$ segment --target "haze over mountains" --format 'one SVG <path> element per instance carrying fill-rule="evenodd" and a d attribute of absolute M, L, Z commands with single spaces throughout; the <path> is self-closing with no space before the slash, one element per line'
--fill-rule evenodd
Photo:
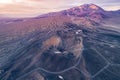
<path fill-rule="evenodd" d="M 106 11 L 100 7 L 94 4 L 85 4 L 83 5 L 71 8 L 70 9 L 57 12 L 51 13 L 46 14 L 31 18 L 1 18 L 0 21 L 0 80 L 119 80 L 120 78 L 120 53 L 119 55 L 120 49 L 120 11 Z"/>

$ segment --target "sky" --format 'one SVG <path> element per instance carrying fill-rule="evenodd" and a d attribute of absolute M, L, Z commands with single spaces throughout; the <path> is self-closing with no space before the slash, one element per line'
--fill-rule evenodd
<path fill-rule="evenodd" d="M 4 17 L 31 17 L 47 13 L 51 12 L 55 12 L 66 9 L 76 6 L 79 6 L 83 4 L 87 4 L 92 3 L 97 5 L 101 7 L 106 10 L 116 10 L 120 9 L 120 0 L 0 0 L 0 18 L 2 15 L 2 17 L 6 16 Z"/>

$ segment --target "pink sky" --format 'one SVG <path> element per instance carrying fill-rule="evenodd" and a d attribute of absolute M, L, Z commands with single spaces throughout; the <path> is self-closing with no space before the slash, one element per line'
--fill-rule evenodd
<path fill-rule="evenodd" d="M 34 16 L 50 12 L 54 12 L 66 9 L 74 6 L 78 6 L 86 3 L 93 3 L 98 5 L 107 10 L 116 10 L 120 9 L 120 0 L 103 0 L 105 1 L 97 0 L 83 0 L 85 1 L 81 0 L 0 0 L 0 15 L 4 16 L 15 17 L 27 17 Z"/>

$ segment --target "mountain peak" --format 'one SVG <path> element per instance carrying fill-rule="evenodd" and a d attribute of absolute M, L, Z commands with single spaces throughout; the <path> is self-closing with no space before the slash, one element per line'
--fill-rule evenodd
<path fill-rule="evenodd" d="M 64 11 L 65 14 L 68 15 L 73 16 L 77 16 L 81 17 L 82 15 L 82 17 L 91 15 L 92 14 L 103 14 L 105 12 L 104 9 L 103 9 L 100 7 L 94 4 L 85 4 L 80 6 L 74 7 Z"/>
<path fill-rule="evenodd" d="M 104 11 L 102 8 L 94 4 L 84 4 L 80 6 L 78 6 L 79 9 L 88 10 L 95 10 Z"/>
<path fill-rule="evenodd" d="M 100 7 L 94 4 L 83 4 L 83 5 L 71 8 L 67 10 L 62 11 L 63 14 L 71 18 L 71 20 L 75 23 L 79 24 L 81 21 L 83 25 L 83 23 L 87 23 L 84 25 L 89 24 L 95 23 L 95 24 L 100 22 L 102 19 L 108 17 L 106 15 L 106 11 Z"/>
<path fill-rule="evenodd" d="M 93 4 L 89 4 L 89 8 L 94 9 L 99 9 L 99 7 L 97 5 Z"/>

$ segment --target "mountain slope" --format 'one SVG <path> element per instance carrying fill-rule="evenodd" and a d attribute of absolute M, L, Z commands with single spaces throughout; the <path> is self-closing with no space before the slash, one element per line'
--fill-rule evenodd
<path fill-rule="evenodd" d="M 65 10 L 58 12 L 57 12 L 46 14 L 35 18 L 46 18 L 50 16 L 54 17 L 60 15 L 60 16 L 64 16 L 69 17 L 71 21 L 75 24 L 88 27 L 97 25 L 102 23 L 102 21 L 108 18 L 114 17 L 115 16 L 119 16 L 120 14 L 119 10 L 117 11 L 106 11 L 100 7 L 94 4 L 85 4 L 83 5 L 71 8 L 67 10 Z"/>
<path fill-rule="evenodd" d="M 80 6 L 58 12 L 42 15 L 34 18 L 14 19 L 8 19 L 3 20 L 0 24 L 0 80 L 119 80 L 120 70 L 120 33 L 118 29 L 120 29 L 119 25 L 120 17 L 119 11 L 106 11 L 94 4 L 87 4 Z M 117 29 L 115 28 L 113 27 L 117 27 Z"/>

